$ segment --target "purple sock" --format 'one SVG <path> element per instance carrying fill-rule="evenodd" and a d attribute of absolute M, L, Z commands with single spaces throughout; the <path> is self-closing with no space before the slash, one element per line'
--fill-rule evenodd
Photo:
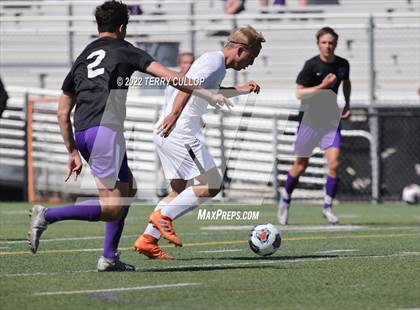
<path fill-rule="evenodd" d="M 70 205 L 66 205 L 55 208 L 48 208 L 45 213 L 45 218 L 47 222 L 51 224 L 58 221 L 69 220 L 94 221 L 99 221 L 100 216 L 101 212 L 101 208 L 99 200 L 88 200 L 80 203 Z"/>
<path fill-rule="evenodd" d="M 289 197 L 287 198 L 283 197 L 282 199 L 287 203 L 290 203 L 291 199 L 291 195 L 293 191 L 298 183 L 299 177 L 294 177 L 289 174 L 291 173 L 288 173 L 288 174 L 284 188 Z"/>
<path fill-rule="evenodd" d="M 105 227 L 105 235 L 103 247 L 103 255 L 104 257 L 112 259 L 118 256 L 118 247 L 119 243 L 125 223 L 125 219 L 128 213 L 129 208 L 125 208 L 123 212 L 123 217 L 118 220 L 106 222 Z"/>
<path fill-rule="evenodd" d="M 335 178 L 327 175 L 326 183 L 325 188 L 326 194 L 323 208 L 331 208 L 332 206 L 332 202 L 335 197 L 338 187 L 338 178 Z"/>

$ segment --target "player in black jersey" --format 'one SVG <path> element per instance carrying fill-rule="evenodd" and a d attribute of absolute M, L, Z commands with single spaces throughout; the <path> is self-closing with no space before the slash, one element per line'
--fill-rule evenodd
<path fill-rule="evenodd" d="M 317 146 L 324 150 L 328 166 L 328 172 L 325 187 L 326 192 L 323 210 L 323 214 L 331 224 L 338 223 L 338 218 L 332 211 L 332 203 L 337 191 L 341 137 L 339 119 L 346 119 L 351 116 L 350 101 L 351 84 L 349 78 L 350 67 L 347 60 L 334 54 L 337 45 L 338 35 L 332 28 L 324 27 L 317 32 L 316 37 L 320 54 L 306 61 L 296 80 L 296 93 L 298 98 L 302 100 L 302 105 L 306 110 L 300 123 L 294 148 L 296 159 L 288 174 L 284 189 L 281 192 L 278 217 L 280 224 L 286 225 L 288 221 L 288 214 L 292 193 L 298 182 L 299 177 L 307 167 L 312 150 Z M 336 97 L 341 82 L 343 82 L 343 92 L 345 100 L 345 105 L 341 115 L 337 105 Z"/>
<path fill-rule="evenodd" d="M 176 87 L 188 93 L 194 91 L 216 106 L 229 105 L 229 101 L 222 95 L 215 95 L 197 85 L 196 81 L 185 79 L 185 83 L 178 82 L 184 77 L 180 74 L 165 67 L 157 62 L 147 53 L 124 40 L 126 33 L 129 17 L 126 5 L 118 1 L 107 1 L 96 8 L 95 15 L 98 27 L 99 38 L 89 44 L 78 57 L 64 81 L 58 109 L 58 120 L 65 145 L 69 153 L 67 181 L 72 174 L 79 175 L 82 168 L 81 154 L 88 163 L 94 176 L 99 192 L 99 200 L 91 200 L 56 208 L 47 208 L 35 205 L 31 210 L 31 219 L 28 239 L 33 253 L 37 252 L 40 236 L 49 224 L 65 220 L 106 221 L 103 255 L 99 259 L 97 267 L 98 271 L 133 271 L 134 267 L 119 260 L 118 247 L 129 205 L 136 193 L 135 182 L 128 166 L 123 132 L 126 110 L 125 105 L 127 89 L 127 82 L 134 71 L 140 71 L 169 80 Z M 70 117 L 70 113 L 75 105 L 74 122 L 75 132 L 74 137 Z"/>

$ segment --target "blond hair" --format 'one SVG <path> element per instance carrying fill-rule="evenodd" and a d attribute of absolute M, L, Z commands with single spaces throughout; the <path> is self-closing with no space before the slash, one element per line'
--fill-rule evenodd
<path fill-rule="evenodd" d="M 248 25 L 247 26 L 239 28 L 237 28 L 229 35 L 227 44 L 226 45 L 227 48 L 231 48 L 236 44 L 244 45 L 251 48 L 255 46 L 257 46 L 261 47 L 261 43 L 265 42 L 266 41 L 262 33 L 261 32 L 257 32 L 252 26 Z"/>

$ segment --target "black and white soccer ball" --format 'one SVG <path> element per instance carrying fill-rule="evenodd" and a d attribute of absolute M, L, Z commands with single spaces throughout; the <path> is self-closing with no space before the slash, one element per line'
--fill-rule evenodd
<path fill-rule="evenodd" d="M 281 235 L 279 230 L 272 224 L 267 223 L 265 224 L 261 224 L 254 226 L 251 230 L 249 234 L 249 245 L 252 251 L 257 254 L 261 256 L 267 256 L 272 254 L 277 251 L 280 247 L 281 243 Z"/>
<path fill-rule="evenodd" d="M 410 204 L 415 204 L 419 203 L 420 199 L 420 186 L 415 184 L 411 184 L 404 187 L 402 193 L 402 200 L 407 203 Z"/>

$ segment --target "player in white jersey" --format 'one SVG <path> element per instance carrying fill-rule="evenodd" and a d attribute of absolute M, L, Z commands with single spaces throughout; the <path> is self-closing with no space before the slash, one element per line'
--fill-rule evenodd
<path fill-rule="evenodd" d="M 143 254 L 152 259 L 168 259 L 172 258 L 161 250 L 157 244 L 161 236 L 177 246 L 182 246 L 181 240 L 176 236 L 172 221 L 195 208 L 202 202 L 215 196 L 219 193 L 222 182 L 222 178 L 211 155 L 203 142 L 196 138 L 203 126 L 202 116 L 207 112 L 208 103 L 200 98 L 183 92 L 175 91 L 170 100 L 166 102 L 154 136 L 154 140 L 166 178 L 170 180 L 173 191 L 159 203 L 149 217 L 150 222 L 145 231 L 136 241 L 133 246 L 134 250 Z M 232 87 L 225 88 L 220 86 L 226 74 L 226 69 L 242 70 L 251 65 L 258 56 L 265 40 L 263 35 L 250 26 L 234 30 L 230 35 L 227 43 L 221 51 L 205 53 L 195 61 L 186 75 L 190 79 L 200 81 L 203 88 L 215 93 L 220 93 L 227 97 L 231 97 L 252 92 L 258 93 L 260 89 L 259 85 L 252 81 Z M 192 185 L 195 179 L 198 185 Z"/>

